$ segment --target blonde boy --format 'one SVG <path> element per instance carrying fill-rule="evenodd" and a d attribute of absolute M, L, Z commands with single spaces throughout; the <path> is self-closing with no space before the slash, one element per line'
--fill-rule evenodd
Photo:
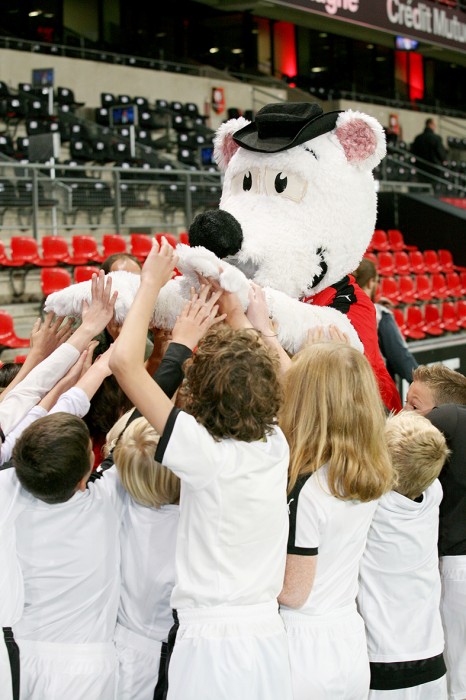
<path fill-rule="evenodd" d="M 442 490 L 437 477 L 449 453 L 444 436 L 424 417 L 412 412 L 402 412 L 386 421 L 386 439 L 397 478 L 396 488 L 381 498 L 368 534 L 366 549 L 361 562 L 358 605 L 365 622 L 371 671 L 370 699 L 402 700 L 444 700 L 446 696 L 446 668 L 443 658 L 444 638 L 439 607 L 441 589 L 437 549 L 439 506 L 442 496 Z"/>

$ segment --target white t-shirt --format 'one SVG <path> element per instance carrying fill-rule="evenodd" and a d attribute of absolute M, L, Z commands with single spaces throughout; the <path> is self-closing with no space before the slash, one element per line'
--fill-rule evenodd
<path fill-rule="evenodd" d="M 179 505 L 167 505 L 157 508 L 145 507 L 130 499 L 124 515 L 120 536 L 121 548 L 121 593 L 118 622 L 126 628 L 139 634 L 162 642 L 166 640 L 173 621 L 170 599 L 175 581 L 175 558 L 176 538 L 179 519 Z"/>
<path fill-rule="evenodd" d="M 378 501 L 364 502 L 353 500 L 340 500 L 329 493 L 327 478 L 328 469 L 325 465 L 299 481 L 289 497 L 290 523 L 290 536 L 288 546 L 288 553 L 302 555 L 318 555 L 318 559 L 315 577 L 311 593 L 299 612 L 308 615 L 323 615 L 355 603 L 358 586 L 358 570 L 359 562 L 364 550 L 368 530 Z M 286 610 L 287 606 L 282 605 L 282 609 Z"/>
<path fill-rule="evenodd" d="M 439 481 L 435 480 L 433 484 L 425 491 L 421 502 L 416 502 L 394 491 L 388 492 L 380 501 L 368 534 L 367 545 L 360 566 L 360 581 L 358 599 L 359 610 L 365 621 L 370 661 L 387 663 L 418 660 L 432 657 L 442 653 L 444 642 L 439 606 L 441 585 L 438 564 L 437 540 L 438 536 L 439 506 L 443 494 Z"/>
<path fill-rule="evenodd" d="M 16 539 L 15 522 L 22 510 L 32 503 L 34 499 L 21 488 L 14 469 L 7 469 L 0 472 L 0 627 L 12 627 L 22 615 L 24 600 L 23 579 L 16 552 Z"/>
<path fill-rule="evenodd" d="M 181 478 L 180 518 L 177 543 L 176 560 L 177 581 L 172 595 L 171 604 L 174 609 L 217 606 L 252 605 L 275 600 L 282 588 L 286 559 L 286 545 L 288 530 L 286 490 L 289 449 L 284 435 L 278 427 L 265 439 L 249 443 L 231 439 L 217 441 L 192 416 L 174 409 L 170 415 L 155 457 Z"/>
<path fill-rule="evenodd" d="M 24 578 L 25 601 L 23 617 L 14 627 L 15 638 L 46 642 L 79 643 L 112 641 L 116 621 L 120 592 L 120 554 L 119 531 L 127 496 L 113 466 L 100 480 L 89 484 L 87 491 L 77 491 L 67 503 L 49 505 L 35 498 L 16 520 L 17 551 Z"/>

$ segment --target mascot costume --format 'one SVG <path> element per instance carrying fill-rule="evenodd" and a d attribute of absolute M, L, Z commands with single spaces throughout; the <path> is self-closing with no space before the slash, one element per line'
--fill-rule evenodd
<path fill-rule="evenodd" d="M 225 290 L 235 292 L 247 309 L 250 279 L 264 288 L 270 316 L 276 325 L 279 342 L 293 355 L 302 345 L 310 328 L 334 325 L 347 334 L 352 345 L 365 353 L 376 375 L 383 400 L 389 410 L 400 410 L 400 396 L 386 368 L 379 350 L 374 306 L 350 274 L 359 264 L 370 241 L 375 227 L 377 200 L 372 170 L 386 154 L 384 131 L 378 121 L 365 114 L 349 110 L 324 113 L 316 103 L 280 103 L 267 105 L 258 112 L 253 123 L 241 118 L 228 120 L 218 128 L 214 143 L 214 155 L 224 179 L 219 209 L 201 214 L 192 223 L 189 233 L 190 246 L 177 245 L 179 276 L 169 282 L 162 290 L 153 315 L 153 326 L 171 329 L 193 285 L 199 287 L 198 273 L 216 279 Z M 62 315 L 80 314 L 82 301 L 90 296 L 90 283 L 84 282 L 50 295 L 44 309 Z M 111 273 L 114 287 L 119 293 L 115 310 L 116 322 L 123 321 L 139 284 L 139 276 L 124 272 Z"/>

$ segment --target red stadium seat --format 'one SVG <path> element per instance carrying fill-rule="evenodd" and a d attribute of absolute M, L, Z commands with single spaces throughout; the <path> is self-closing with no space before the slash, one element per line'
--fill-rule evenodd
<path fill-rule="evenodd" d="M 454 266 L 453 257 L 451 251 L 444 249 L 438 249 L 438 256 L 440 268 L 443 273 L 450 272 L 454 272 Z"/>
<path fill-rule="evenodd" d="M 13 360 L 15 364 L 23 364 L 25 361 L 27 357 L 28 356 L 23 354 L 21 355 L 16 355 Z"/>
<path fill-rule="evenodd" d="M 424 259 L 422 252 L 418 251 L 410 251 L 409 256 L 411 264 L 411 271 L 416 274 L 423 273 L 425 272 L 425 268 Z"/>
<path fill-rule="evenodd" d="M 425 323 L 423 329 L 427 334 L 435 336 L 439 336 L 443 334 L 444 328 L 439 309 L 436 304 L 426 304 L 424 308 L 424 317 Z"/>
<path fill-rule="evenodd" d="M 401 276 L 398 280 L 399 296 L 399 300 L 403 303 L 409 304 L 417 302 L 416 286 L 413 278 L 409 276 Z"/>
<path fill-rule="evenodd" d="M 459 324 L 461 328 L 466 328 L 466 301 L 463 300 L 459 300 L 456 305 L 457 319 Z"/>
<path fill-rule="evenodd" d="M 428 301 L 433 298 L 433 294 L 431 281 L 430 277 L 426 274 L 416 274 L 415 281 L 416 295 L 419 301 Z"/>
<path fill-rule="evenodd" d="M 460 276 L 461 294 L 462 296 L 466 296 L 466 272 L 459 272 Z"/>
<path fill-rule="evenodd" d="M 375 230 L 368 248 L 369 251 L 390 251 L 390 246 L 388 240 L 387 235 L 385 231 L 380 229 Z"/>
<path fill-rule="evenodd" d="M 427 333 L 423 330 L 424 324 L 424 317 L 421 308 L 417 306 L 408 306 L 406 314 L 406 337 L 412 339 L 420 340 L 425 338 Z"/>
<path fill-rule="evenodd" d="M 395 274 L 400 275 L 409 275 L 411 270 L 411 266 L 409 256 L 405 251 L 398 251 L 394 253 Z"/>
<path fill-rule="evenodd" d="M 72 238 L 72 249 L 73 253 L 72 258 L 72 262 L 77 265 L 84 264 L 88 262 L 102 262 L 104 258 L 103 258 L 98 249 L 97 241 L 93 236 L 85 235 L 74 235 Z"/>
<path fill-rule="evenodd" d="M 10 266 L 39 265 L 39 260 L 40 256 L 37 241 L 33 237 L 25 236 L 12 236 L 10 240 L 11 258 Z"/>
<path fill-rule="evenodd" d="M 44 297 L 47 297 L 48 295 L 67 287 L 72 283 L 71 275 L 65 268 L 55 267 L 41 268 L 41 287 Z"/>
<path fill-rule="evenodd" d="M 363 256 L 364 258 L 370 260 L 375 266 L 377 270 L 378 267 L 378 258 L 376 254 L 371 252 L 366 251 Z"/>
<path fill-rule="evenodd" d="M 433 250 L 426 250 L 423 254 L 424 259 L 425 271 L 431 273 L 440 272 L 440 266 L 437 251 Z"/>
<path fill-rule="evenodd" d="M 402 309 L 398 308 L 394 308 L 393 311 L 394 317 L 397 324 L 403 336 L 407 335 L 406 334 L 407 328 L 405 317 Z"/>
<path fill-rule="evenodd" d="M 457 272 L 450 272 L 446 274 L 447 294 L 450 297 L 458 298 L 463 295 L 461 277 Z"/>
<path fill-rule="evenodd" d="M 417 247 L 412 245 L 408 245 L 405 243 L 403 235 L 401 231 L 392 229 L 387 230 L 387 235 L 389 244 L 392 251 L 412 250 L 417 250 Z"/>
<path fill-rule="evenodd" d="M 152 238 L 145 234 L 141 234 L 133 233 L 130 234 L 131 248 L 131 254 L 138 258 L 140 261 L 144 261 L 151 249 L 152 245 Z"/>
<path fill-rule="evenodd" d="M 7 256 L 4 243 L 0 241 L 0 266 L 7 267 L 11 266 L 11 261 Z"/>
<path fill-rule="evenodd" d="M 384 298 L 395 304 L 399 302 L 399 291 L 397 281 L 392 277 L 383 277 L 380 281 L 378 292 L 378 298 Z"/>
<path fill-rule="evenodd" d="M 43 236 L 42 241 L 42 258 L 55 266 L 57 263 L 70 264 L 71 260 L 70 253 L 67 240 L 60 236 L 48 235 L 50 236 Z"/>
<path fill-rule="evenodd" d="M 162 241 L 161 242 L 162 237 L 164 237 L 170 245 L 175 249 L 178 243 L 178 240 L 173 234 L 169 233 L 157 233 L 156 232 L 155 237 L 160 246 Z"/>
<path fill-rule="evenodd" d="M 179 243 L 186 244 L 184 245 L 189 245 L 189 236 L 188 232 L 182 231 L 184 232 L 180 232 L 179 237 Z"/>
<path fill-rule="evenodd" d="M 122 235 L 116 234 L 104 234 L 102 238 L 103 252 L 103 259 L 105 259 L 111 255 L 121 253 L 126 253 L 127 249 L 126 240 Z"/>
<path fill-rule="evenodd" d="M 84 282 L 90 280 L 94 274 L 99 272 L 99 268 L 94 266 L 82 265 L 74 267 L 74 282 L 77 283 Z"/>
<path fill-rule="evenodd" d="M 442 300 L 448 297 L 448 293 L 446 281 L 445 276 L 441 273 L 434 273 L 431 278 L 432 284 L 432 293 L 434 298 Z"/>
<path fill-rule="evenodd" d="M 14 322 L 12 316 L 6 311 L 0 309 L 0 346 L 11 348 L 24 348 L 29 347 L 30 343 L 29 338 L 20 338 L 16 333 L 14 329 Z"/>
<path fill-rule="evenodd" d="M 441 310 L 441 317 L 443 325 L 445 330 L 451 332 L 457 332 L 461 327 L 459 320 L 456 306 L 454 302 L 443 302 Z"/>
<path fill-rule="evenodd" d="M 393 255 L 391 252 L 385 251 L 387 252 L 379 252 L 377 257 L 378 261 L 377 269 L 379 275 L 389 277 L 393 276 L 395 273 L 395 263 Z"/>

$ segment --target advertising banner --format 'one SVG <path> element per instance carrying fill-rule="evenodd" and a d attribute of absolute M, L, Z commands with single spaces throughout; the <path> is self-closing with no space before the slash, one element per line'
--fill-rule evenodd
<path fill-rule="evenodd" d="M 435 44 L 466 52 L 466 11 L 450 7 L 446 4 L 429 0 L 275 0 L 275 4 L 288 6 L 325 16 L 400 35 L 412 37 L 429 44 Z"/>

